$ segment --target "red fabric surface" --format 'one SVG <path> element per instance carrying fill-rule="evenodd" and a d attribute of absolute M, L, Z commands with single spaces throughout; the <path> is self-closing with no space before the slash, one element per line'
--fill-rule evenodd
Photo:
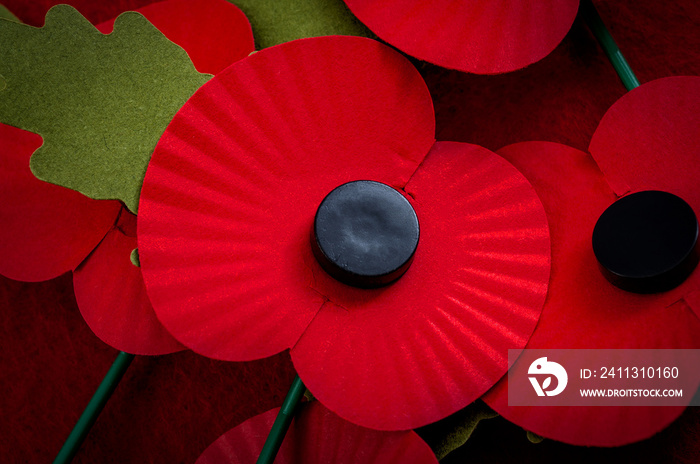
<path fill-rule="evenodd" d="M 0 124 L 0 211 L 0 256 L 0 274 L 24 281 L 41 281 L 54 278 L 77 267 L 100 241 L 113 225 L 121 207 L 118 202 L 92 200 L 74 191 L 38 180 L 30 171 L 29 162 L 31 155 L 42 143 L 42 137 L 10 126 Z"/>
<path fill-rule="evenodd" d="M 186 351 L 157 357 L 137 356 L 91 431 L 73 462 L 78 463 L 192 463 L 217 437 L 244 420 L 281 404 L 294 376 L 288 355 L 280 355 L 251 363 L 226 363 L 212 360 Z M 3 330 L 0 340 L 3 391 L 0 401 L 6 419 L 0 427 L 3 438 L 0 443 L 4 463 L 51 462 L 54 458 L 116 356 L 116 351 L 103 343 L 92 333 L 81 317 L 74 299 L 70 276 L 66 275 L 48 282 L 33 284 L 12 281 L 0 276 L 0 320 Z"/>
<path fill-rule="evenodd" d="M 608 282 L 599 270 L 591 245 L 591 235 L 598 217 L 616 198 L 591 156 L 575 149 L 558 144 L 539 142 L 526 142 L 505 147 L 498 152 L 519 168 L 534 185 L 546 208 L 552 236 L 552 274 L 548 296 L 540 320 L 526 348 L 634 349 L 639 348 L 700 348 L 700 320 L 681 299 L 689 290 L 697 287 L 699 272 L 695 272 L 683 285 L 669 292 L 650 295 L 633 294 L 619 289 Z M 649 437 L 663 428 L 682 413 L 683 408 L 649 407 L 508 407 L 507 378 L 503 380 L 483 398 L 487 403 L 506 418 L 542 436 L 580 445 L 617 446 Z"/>
<path fill-rule="evenodd" d="M 481 74 L 491 74 L 507 72 L 522 68 L 541 59 L 551 52 L 562 40 L 569 30 L 578 10 L 579 0 L 516 1 L 490 0 L 398 0 L 377 2 L 372 0 L 344 0 L 348 6 L 358 18 L 382 39 L 414 57 L 448 68 Z"/>
<path fill-rule="evenodd" d="M 222 72 L 187 102 L 161 138 L 146 175 L 139 212 L 139 248 L 146 286 L 160 320 L 183 344 L 204 355 L 224 360 L 243 360 L 269 355 L 290 347 L 297 372 L 313 394 L 338 415 L 361 425 L 386 430 L 407 429 L 428 424 L 464 407 L 490 388 L 507 371 L 507 348 L 523 348 L 535 325 L 544 299 L 549 273 L 549 243 L 544 211 L 529 183 L 507 163 L 487 150 L 472 145 L 437 143 L 423 161 L 432 141 L 433 119 L 424 84 L 401 56 L 381 44 L 366 39 L 335 37 L 300 41 L 262 51 Z M 326 274 L 312 256 L 310 236 L 315 210 L 328 192 L 345 182 L 364 179 L 380 181 L 403 189 L 413 201 L 421 224 L 421 239 L 411 269 L 398 282 L 379 290 L 363 290 L 341 284 Z"/>
<path fill-rule="evenodd" d="M 437 459 L 426 443 L 412 431 L 402 432 L 382 432 L 364 428 L 343 420 L 325 408 L 317 401 L 301 405 L 279 451 L 275 463 L 280 464 L 354 464 L 358 463 L 371 464 L 437 464 Z M 195 464 L 252 464 L 256 461 L 280 408 L 276 408 L 248 420 L 220 437 L 201 455 Z"/>
<path fill-rule="evenodd" d="M 123 209 L 119 221 L 87 259 L 74 271 L 73 282 L 76 299 L 81 313 L 87 323 L 96 335 L 106 343 L 115 348 L 132 354 L 153 355 L 170 353 L 184 349 L 165 329 L 157 319 L 147 295 L 140 269 L 132 264 L 129 253 L 137 246 L 136 233 L 136 216 Z"/>
<path fill-rule="evenodd" d="M 133 462 L 156 463 L 191 463 L 221 434 L 251 417 L 280 405 L 293 376 L 289 358 L 285 355 L 248 363 L 227 363 L 210 360 L 188 351 L 166 356 L 137 358 L 88 436 L 74 463 L 114 463 Z M 2 390 L 0 409 L 5 413 L 0 448 L 4 460 L 11 462 L 46 462 L 52 460 L 116 354 L 95 336 L 79 315 L 69 275 L 46 283 L 26 284 L 0 277 L 0 302 Z M 586 151 L 594 131 L 605 112 L 625 91 L 591 34 L 578 19 L 565 39 L 548 57 L 520 71 L 498 76 L 476 76 L 426 65 L 419 67 L 434 98 L 438 139 L 477 143 L 493 150 L 512 143 L 529 140 L 551 140 Z M 697 463 L 700 452 L 700 408 L 687 408 L 681 417 L 660 433 L 639 443 L 615 448 L 578 447 L 548 440 L 536 446 L 528 441 L 521 428 L 499 418 L 482 422 L 467 444 L 441 461 L 447 464 L 494 462 L 526 464 L 612 462 L 662 462 Z M 700 74 L 700 34 L 696 33 L 700 19 L 700 4 L 694 0 L 667 2 L 629 0 L 595 1 L 606 24 L 642 82 L 665 76 Z M 79 0 L 71 2 L 94 23 L 112 18 L 123 9 L 148 4 L 150 0 L 113 1 Z M 61 1 L 2 0 L 22 21 L 41 26 L 47 5 Z"/>
<path fill-rule="evenodd" d="M 544 300 L 549 274 L 549 237 L 543 208 L 531 186 L 514 168 L 491 152 L 478 146 L 438 141 L 405 187 L 420 221 L 421 236 L 411 269 L 398 281 L 383 289 L 370 291 L 344 286 L 318 271 L 316 285 L 329 299 L 291 352 L 296 369 L 310 391 L 330 409 L 345 418 L 361 425 L 384 430 L 413 428 L 431 423 L 460 409 L 475 400 L 496 382 L 508 369 L 507 350 L 523 348 L 535 326 Z"/>

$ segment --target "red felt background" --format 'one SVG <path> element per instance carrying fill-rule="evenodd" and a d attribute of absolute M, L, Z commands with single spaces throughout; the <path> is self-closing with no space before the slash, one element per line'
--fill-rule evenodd
<path fill-rule="evenodd" d="M 75 459 L 75 463 L 102 462 L 191 463 L 222 433 L 250 417 L 280 404 L 293 375 L 287 354 L 249 363 L 222 363 L 185 352 L 156 358 L 137 357 Z M 0 277 L 0 372 L 2 424 L 0 428 L 0 455 L 5 462 L 46 462 L 52 459 L 117 353 L 94 336 L 80 316 L 73 295 L 69 274 L 49 282 L 35 284 L 19 283 Z M 529 140 L 550 140 L 586 150 L 594 129 L 607 108 L 625 91 L 585 25 L 578 18 L 564 41 L 549 57 L 523 70 L 500 76 L 474 76 L 419 63 L 435 102 L 438 139 L 476 143 L 495 150 L 507 144 Z M 596 1 L 601 14 L 641 82 L 670 75 L 700 75 L 700 4 L 694 0 L 670 2 L 632 0 Z M 697 462 L 700 452 L 700 408 L 689 408 L 678 421 L 656 436 L 641 443 L 613 449 L 579 448 L 548 441 L 538 445 L 529 444 L 523 431 L 499 418 L 483 422 L 467 445 L 441 462 L 452 463 L 481 462 L 588 462 L 592 460 L 624 462 Z M 151 0 L 69 0 L 93 22 L 105 21 L 122 10 L 149 4 Z M 41 26 L 46 9 L 59 1 L 2 0 L 24 22 Z"/>

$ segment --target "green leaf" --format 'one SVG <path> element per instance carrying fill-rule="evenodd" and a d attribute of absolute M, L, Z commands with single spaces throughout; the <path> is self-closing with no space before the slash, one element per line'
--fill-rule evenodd
<path fill-rule="evenodd" d="M 21 21 L 4 6 L 0 4 L 0 19 L 5 19 L 20 23 L 19 22 Z"/>
<path fill-rule="evenodd" d="M 443 459 L 447 455 L 454 450 L 465 444 L 481 420 L 497 417 L 499 415 L 491 409 L 481 400 L 477 400 L 465 408 L 441 420 L 415 430 L 431 448 L 439 460 Z"/>
<path fill-rule="evenodd" d="M 528 440 L 532 443 L 537 444 L 541 443 L 545 438 L 538 435 L 532 432 L 528 431 L 526 431 L 526 435 Z"/>
<path fill-rule="evenodd" d="M 133 12 L 124 13 L 116 21 L 113 34 L 103 35 L 72 7 L 59 5 L 48 11 L 43 29 L 0 20 L 0 73 L 7 85 L 0 93 L 0 121 L 41 135 L 45 142 L 31 157 L 31 169 L 38 178 L 79 191 L 94 199 L 121 199 L 132 212 L 137 211 L 139 194 L 148 162 L 157 142 L 174 115 L 190 96 L 212 76 L 198 73 L 185 51 L 170 41 L 141 15 Z"/>
<path fill-rule="evenodd" d="M 342 0 L 227 0 L 238 6 L 247 16 L 251 24 L 257 48 L 260 49 L 301 38 L 331 35 L 350 35 L 368 37 L 375 37 L 350 11 Z"/>

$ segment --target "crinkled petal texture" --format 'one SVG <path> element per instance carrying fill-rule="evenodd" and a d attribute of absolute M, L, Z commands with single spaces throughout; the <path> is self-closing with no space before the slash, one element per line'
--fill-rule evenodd
<path fill-rule="evenodd" d="M 697 269 L 680 287 L 665 293 L 647 295 L 633 294 L 619 289 L 608 282 L 599 270 L 591 245 L 591 236 L 596 222 L 605 209 L 617 199 L 607 180 L 590 155 L 567 146 L 543 142 L 513 144 L 498 151 L 516 166 L 534 185 L 547 211 L 552 241 L 552 274 L 547 298 L 539 323 L 526 348 L 635 349 L 651 349 L 700 348 L 700 321 L 691 308 L 692 302 L 687 296 L 697 292 L 700 274 Z M 507 419 L 542 436 L 578 445 L 597 446 L 617 446 L 647 438 L 665 427 L 682 412 L 683 407 L 508 407 L 507 379 L 503 379 L 483 398 L 488 404 Z M 678 185 L 697 182 L 694 167 L 688 166 L 685 173 L 677 178 Z M 679 162 L 682 158 L 667 158 L 658 167 L 655 162 L 646 167 L 651 170 Z M 644 145 L 644 139 L 653 129 L 640 135 L 639 145 Z M 668 109 L 669 114 L 676 111 L 672 100 Z M 626 113 L 623 118 L 635 118 L 635 113 Z"/>
<path fill-rule="evenodd" d="M 129 253 L 137 246 L 136 233 L 136 216 L 123 209 L 118 223 L 84 262 L 74 271 L 73 278 L 75 295 L 81 314 L 94 333 L 106 343 L 115 348 L 132 354 L 155 355 L 170 353 L 184 349 L 165 329 L 157 319 L 146 293 L 145 287 L 140 269 L 132 264 Z"/>
<path fill-rule="evenodd" d="M 291 352 L 297 372 L 317 398 L 342 417 L 364 426 L 387 430 L 415 428 L 435 421 L 464 407 L 487 391 L 508 370 L 507 349 L 522 349 L 536 325 L 546 293 L 549 274 L 549 239 L 545 213 L 533 189 L 521 174 L 504 160 L 486 149 L 470 144 L 437 142 L 405 189 L 420 220 L 421 237 L 412 266 L 400 280 L 387 288 L 370 291 L 350 288 L 319 272 L 316 288 L 330 299 Z"/>
<path fill-rule="evenodd" d="M 251 27 L 246 17 L 240 9 L 226 0 L 167 0 L 151 4 L 136 10 L 143 15 L 170 40 L 185 49 L 198 71 L 205 73 L 216 74 L 232 63 L 249 55 L 254 49 L 254 42 Z M 97 29 L 104 33 L 111 33 L 115 19 L 97 25 Z"/>
<path fill-rule="evenodd" d="M 361 0 L 345 0 L 346 4 L 357 17 L 382 39 L 415 57 L 448 68 L 481 74 L 491 74 L 507 72 L 522 68 L 543 58 L 555 49 L 570 29 L 578 10 L 579 0 L 391 0 L 387 1 Z"/>
<path fill-rule="evenodd" d="M 141 198 L 138 231 L 141 264 L 149 295 L 160 320 L 179 341 L 199 353 L 224 360 L 249 360 L 271 355 L 293 346 L 326 299 L 313 286 L 315 272 L 319 272 L 309 248 L 314 211 L 325 195 L 340 184 L 357 179 L 378 180 L 402 188 L 433 143 L 434 119 L 430 96 L 419 74 L 402 56 L 373 40 L 348 37 L 326 37 L 300 40 L 265 49 L 227 68 L 195 93 L 175 117 L 158 143 L 147 171 Z"/>
<path fill-rule="evenodd" d="M 416 464 L 437 464 L 437 459 L 427 444 L 414 431 L 398 432 L 382 432 L 361 427 L 343 420 L 322 406 L 317 400 L 309 404 L 304 404 L 296 415 L 275 460 L 277 464 Z M 254 417 L 241 424 L 223 435 L 207 448 L 195 464 L 255 464 L 280 408 L 278 408 Z"/>
<path fill-rule="evenodd" d="M 113 226 L 121 207 L 117 201 L 99 201 L 90 199 L 77 192 L 38 180 L 30 171 L 29 160 L 32 154 L 42 143 L 42 138 L 38 135 L 9 126 L 0 123 L 0 216 L 0 255 L 0 273 L 13 279 L 25 281 L 42 281 L 54 278 L 77 267 Z"/>
<path fill-rule="evenodd" d="M 407 429 L 433 422 L 467 405 L 493 385 L 508 370 L 507 349 L 523 348 L 536 324 L 544 300 L 549 276 L 549 239 L 545 213 L 532 187 L 510 164 L 486 149 L 466 144 L 433 142 L 434 121 L 428 92 L 418 73 L 400 54 L 372 40 L 346 37 L 329 37 L 292 42 L 261 51 L 229 68 L 206 84 L 179 112 L 160 141 L 147 173 L 140 206 L 139 247 L 145 280 L 158 317 L 179 341 L 201 354 L 230 361 L 266 356 L 290 347 L 295 366 L 308 388 L 330 409 L 352 422 L 378 429 Z M 397 282 L 383 289 L 366 290 L 345 286 L 327 275 L 313 257 L 310 244 L 314 216 L 319 203 L 334 188 L 346 182 L 363 179 L 384 182 L 400 190 L 413 205 L 420 221 L 421 237 L 411 269 Z"/>

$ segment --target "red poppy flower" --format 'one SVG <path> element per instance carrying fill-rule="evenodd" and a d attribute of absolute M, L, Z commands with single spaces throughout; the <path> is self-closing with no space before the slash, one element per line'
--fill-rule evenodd
<path fill-rule="evenodd" d="M 280 464 L 290 464 L 295 463 L 316 464 L 331 463 L 396 464 L 400 463 L 437 464 L 437 459 L 427 444 L 414 431 L 396 432 L 383 432 L 361 427 L 343 420 L 322 406 L 318 401 L 301 405 L 274 462 Z M 279 410 L 278 408 L 249 419 L 223 435 L 207 448 L 195 464 L 246 464 L 255 462 L 261 451 Z"/>
<path fill-rule="evenodd" d="M 623 290 L 608 282 L 599 269 L 591 243 L 594 226 L 603 212 L 621 196 L 640 191 L 659 190 L 674 194 L 689 204 L 697 216 L 700 211 L 700 192 L 697 187 L 700 166 L 697 161 L 700 145 L 700 77 L 674 77 L 653 81 L 631 91 L 615 103 L 604 116 L 592 138 L 589 148 L 591 155 L 563 145 L 541 142 L 519 143 L 505 147 L 498 152 L 519 168 L 534 185 L 547 211 L 552 239 L 552 273 L 548 295 L 541 318 L 526 348 L 639 349 L 700 349 L 700 272 L 696 269 L 682 284 L 668 291 L 651 294 L 639 294 Z M 681 414 L 683 407 L 508 407 L 506 378 L 483 398 L 494 409 L 508 419 L 540 435 L 578 445 L 616 446 L 647 438 L 663 428 Z"/>
<path fill-rule="evenodd" d="M 579 0 L 515 1 L 473 0 L 397 0 L 380 2 L 369 0 L 345 0 L 346 4 L 358 18 L 382 39 L 414 57 L 448 68 L 480 74 L 490 74 L 507 72 L 522 68 L 545 57 L 560 43 L 572 25 L 578 10 Z"/>
<path fill-rule="evenodd" d="M 517 170 L 493 153 L 476 145 L 434 141 L 434 119 L 430 95 L 418 72 L 399 54 L 373 40 L 347 37 L 326 37 L 296 41 L 265 49 L 229 67 L 198 90 L 179 111 L 160 140 L 148 168 L 141 197 L 138 232 L 142 268 L 147 289 L 159 319 L 180 342 L 202 355 L 224 360 L 247 360 L 269 356 L 289 348 L 298 374 L 315 397 L 340 416 L 358 424 L 379 429 L 409 429 L 435 421 L 467 405 L 497 381 L 507 370 L 507 349 L 523 347 L 537 321 L 549 277 L 548 230 L 544 213 L 534 191 Z M 341 283 L 328 275 L 315 259 L 310 241 L 316 212 L 325 196 L 337 187 L 356 180 L 378 181 L 416 212 L 421 234 L 410 269 L 395 283 L 378 289 L 360 289 Z"/>
<path fill-rule="evenodd" d="M 0 125 L 1 191 L 0 213 L 4 226 L 0 232 L 0 243 L 3 259 L 0 263 L 0 273 L 14 279 L 28 281 L 49 280 L 73 269 L 75 294 L 81 313 L 95 334 L 108 344 L 120 350 L 136 354 L 162 354 L 184 349 L 159 323 L 146 294 L 140 270 L 130 262 L 130 253 L 136 246 L 136 217 L 115 201 L 92 200 L 77 192 L 35 179 L 29 168 L 29 157 L 43 143 L 40 136 L 5 125 Z M 253 49 L 252 33 L 245 17 L 239 9 L 223 0 L 209 0 L 195 3 L 184 0 L 168 0 L 147 6 L 139 11 L 166 35 L 186 49 L 198 69 L 203 72 L 217 72 L 233 61 L 248 55 Z M 114 20 L 96 26 L 103 34 L 111 31 Z M 188 22 L 182 23 L 181 17 L 188 17 Z"/>

